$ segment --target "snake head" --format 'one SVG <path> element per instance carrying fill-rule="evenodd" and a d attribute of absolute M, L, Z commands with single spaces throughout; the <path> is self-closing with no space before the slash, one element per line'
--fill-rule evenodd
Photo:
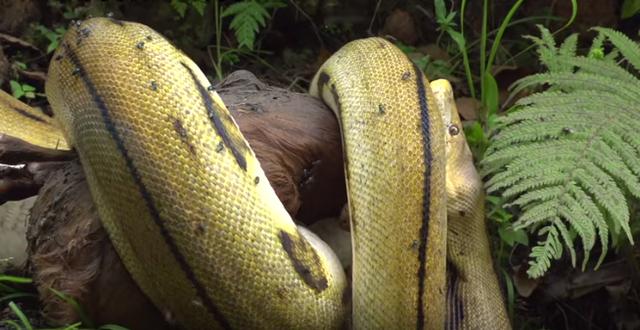
<path fill-rule="evenodd" d="M 467 143 L 460 118 L 454 98 L 451 84 L 446 80 L 440 79 L 429 83 L 435 98 L 436 103 L 441 110 L 445 129 L 446 176 L 447 176 L 446 184 L 449 212 L 455 211 L 457 213 L 467 213 L 468 210 L 462 210 L 472 205 L 476 203 L 468 203 L 475 200 L 482 195 L 482 183 L 473 162 L 473 156 Z"/>

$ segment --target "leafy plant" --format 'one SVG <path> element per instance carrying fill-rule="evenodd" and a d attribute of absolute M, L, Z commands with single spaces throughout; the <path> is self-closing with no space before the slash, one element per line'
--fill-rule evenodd
<path fill-rule="evenodd" d="M 185 18 L 184 17 L 188 8 L 191 7 L 196 10 L 197 13 L 202 16 L 207 4 L 206 0 L 171 0 L 171 7 L 178 13 L 181 18 Z"/>
<path fill-rule="evenodd" d="M 254 44 L 257 33 L 266 26 L 266 21 L 270 16 L 268 10 L 282 7 L 286 4 L 279 0 L 264 0 L 260 1 L 254 0 L 244 0 L 246 1 L 237 2 L 224 9 L 221 14 L 222 18 L 229 17 L 233 17 L 229 26 L 234 32 L 240 48 L 245 47 L 250 50 L 254 50 Z"/>
<path fill-rule="evenodd" d="M 596 264 L 596 269 L 606 256 L 610 241 L 614 247 L 625 239 L 633 243 L 629 222 L 630 214 L 629 199 L 640 197 L 640 127 L 640 81 L 634 74 L 640 67 L 640 46 L 619 32 L 606 28 L 594 28 L 598 33 L 587 55 L 577 55 L 577 35 L 569 36 L 559 47 L 547 28 L 540 27 L 541 37 L 530 37 L 538 47 L 539 58 L 549 71 L 520 79 L 512 88 L 512 94 L 538 86 L 548 86 L 544 91 L 533 94 L 518 101 L 515 110 L 497 120 L 497 130 L 481 164 L 483 175 L 488 176 L 487 188 L 490 193 L 499 194 L 509 203 L 505 206 L 515 208 L 521 213 L 513 224 L 515 228 L 537 233 L 540 239 L 531 252 L 529 277 L 541 277 L 549 268 L 553 259 L 560 259 L 566 247 L 575 267 L 577 258 L 574 241 L 580 239 L 584 255 L 582 265 L 584 269 L 597 242 L 601 245 L 601 252 Z M 604 41 L 611 43 L 612 49 L 605 52 Z"/>
<path fill-rule="evenodd" d="M 48 54 L 53 52 L 58 46 L 61 39 L 66 32 L 66 28 L 62 27 L 57 27 L 52 30 L 42 25 L 38 24 L 36 27 L 36 31 L 46 38 L 49 41 L 46 51 Z"/>
<path fill-rule="evenodd" d="M 23 98 L 34 99 L 36 96 L 36 89 L 35 87 L 25 83 L 21 83 L 15 80 L 10 80 L 10 85 L 12 93 L 13 96 L 18 99 Z"/>
<path fill-rule="evenodd" d="M 479 117 L 479 123 L 467 128 L 467 135 L 473 135 L 472 140 L 477 143 L 470 142 L 475 156 L 481 159 L 488 145 L 488 140 L 487 136 L 493 129 L 499 106 L 499 92 L 498 85 L 493 75 L 492 70 L 497 58 L 498 51 L 502 45 L 504 35 L 509 27 L 541 18 L 542 17 L 531 17 L 513 21 L 514 17 L 524 0 L 514 1 L 509 10 L 497 29 L 490 31 L 488 22 L 489 14 L 489 0 L 482 0 L 482 22 L 479 40 L 472 41 L 467 38 L 464 31 L 465 13 L 467 4 L 466 0 L 461 1 L 459 7 L 459 13 L 453 7 L 448 10 L 444 0 L 434 0 L 434 10 L 440 33 L 437 44 L 446 33 L 457 46 L 461 58 L 467 85 L 472 98 L 479 98 L 481 106 Z M 479 51 L 479 67 L 475 68 L 478 72 L 475 76 L 473 73 L 474 69 L 469 59 L 472 45 L 478 45 Z M 577 11 L 577 0 L 570 0 L 572 4 L 572 15 L 564 26 L 556 33 L 570 25 L 576 17 Z M 490 35 L 494 37 L 490 49 L 488 45 Z M 459 25 L 454 19 L 459 14 Z M 479 93 L 475 88 L 479 87 Z"/>
<path fill-rule="evenodd" d="M 22 291 L 15 286 L 22 285 L 27 285 L 32 283 L 31 279 L 27 278 L 0 274 L 0 303 L 6 303 L 6 305 L 17 319 L 6 319 L 0 320 L 0 328 L 4 329 L 27 330 L 89 330 L 93 329 L 98 330 L 127 330 L 127 328 L 112 324 L 103 325 L 97 328 L 93 326 L 93 322 L 88 318 L 79 304 L 72 298 L 62 293 L 51 288 L 50 289 L 56 296 L 67 303 L 71 304 L 81 317 L 81 321 L 76 323 L 53 329 L 52 328 L 40 329 L 33 326 L 29 318 L 15 302 L 18 299 L 28 299 L 37 300 L 38 296 L 35 294 Z"/>
<path fill-rule="evenodd" d="M 215 56 L 211 52 L 211 47 L 207 47 L 218 79 L 220 80 L 224 77 L 222 67 L 223 62 L 229 62 L 233 63 L 239 59 L 238 55 L 245 55 L 252 56 L 255 52 L 254 48 L 255 46 L 256 37 L 260 30 L 266 26 L 266 21 L 270 16 L 267 10 L 284 7 L 285 3 L 280 0 L 244 0 L 233 4 L 227 8 L 220 7 L 219 0 L 214 0 L 214 14 L 216 35 Z M 222 20 L 227 17 L 232 17 L 230 27 L 234 32 L 238 43 L 237 47 L 230 48 L 222 46 Z"/>
<path fill-rule="evenodd" d="M 623 5 L 622 3 L 621 18 L 624 19 L 629 18 L 635 15 L 639 12 L 640 12 L 640 0 L 624 0 Z"/>
<path fill-rule="evenodd" d="M 411 58 L 421 71 L 425 73 L 430 80 L 451 78 L 453 74 L 450 64 L 446 61 L 438 59 L 432 59 L 431 56 L 423 54 L 415 47 L 406 45 L 399 41 L 396 42 L 396 46 Z"/>

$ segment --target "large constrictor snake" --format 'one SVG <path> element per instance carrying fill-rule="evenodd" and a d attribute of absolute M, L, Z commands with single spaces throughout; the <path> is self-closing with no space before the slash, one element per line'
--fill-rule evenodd
<path fill-rule="evenodd" d="M 351 288 L 334 253 L 311 232 L 296 225 L 277 198 L 255 156 L 208 79 L 191 60 L 148 26 L 105 18 L 93 18 L 69 29 L 49 66 L 46 94 L 65 138 L 48 118 L 27 107 L 10 104 L 2 94 L 0 131 L 49 148 L 72 146 L 78 153 L 102 221 L 118 253 L 136 282 L 160 310 L 169 313 L 181 327 L 192 329 L 336 329 L 343 324 L 351 302 L 354 329 L 510 329 L 491 258 L 484 217 L 482 187 L 461 127 L 450 86 L 447 81 L 428 82 L 419 69 L 397 48 L 381 37 L 352 41 L 331 57 L 316 74 L 310 90 L 336 112 L 342 131 L 354 257 Z"/>

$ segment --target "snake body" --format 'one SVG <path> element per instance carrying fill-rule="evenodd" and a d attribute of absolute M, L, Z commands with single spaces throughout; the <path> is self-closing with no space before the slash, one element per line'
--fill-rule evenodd
<path fill-rule="evenodd" d="M 0 112 L 2 121 L 0 125 L 0 134 L 6 134 L 29 142 L 42 147 L 54 149 L 69 149 L 62 133 L 56 122 L 52 118 L 41 112 L 14 98 L 9 94 L 0 89 Z"/>
<path fill-rule="evenodd" d="M 476 316 L 492 329 L 509 328 L 487 246 L 480 183 L 468 154 L 449 164 L 448 156 L 467 146 L 463 139 L 448 139 L 458 117 L 455 108 L 439 106 L 426 78 L 397 47 L 378 37 L 349 42 L 321 67 L 311 85 L 311 93 L 323 99 L 336 112 L 342 131 L 354 257 L 352 288 L 347 287 L 346 277 L 334 253 L 311 232 L 296 226 L 274 193 L 252 151 L 219 96 L 213 91 L 207 78 L 191 60 L 148 26 L 105 18 L 93 18 L 68 30 L 50 65 L 46 93 L 68 144 L 78 153 L 102 221 L 126 268 L 156 306 L 182 327 L 190 329 L 335 329 L 342 325 L 352 300 L 354 329 L 398 328 L 439 329 L 445 327 L 479 329 Z M 463 244 L 446 238 L 454 229 L 462 240 L 479 235 L 481 251 L 468 251 L 477 246 L 475 239 Z M 447 257 L 455 265 L 454 290 L 446 288 Z M 475 304 L 497 304 L 484 307 L 467 307 L 468 300 Z M 459 173 L 463 176 L 450 182 L 449 173 Z M 485 282 L 468 285 L 468 281 L 477 279 Z M 447 216 L 457 227 L 447 227 Z"/>
<path fill-rule="evenodd" d="M 345 167 L 353 248 L 353 325 L 357 329 L 422 328 L 441 329 L 444 323 L 446 239 L 445 158 L 437 155 L 444 155 L 444 137 L 440 109 L 436 106 L 428 83 L 419 69 L 397 48 L 383 39 L 373 38 L 356 41 L 346 45 L 320 68 L 311 84 L 310 94 L 320 96 L 335 112 L 341 127 L 346 163 Z"/>

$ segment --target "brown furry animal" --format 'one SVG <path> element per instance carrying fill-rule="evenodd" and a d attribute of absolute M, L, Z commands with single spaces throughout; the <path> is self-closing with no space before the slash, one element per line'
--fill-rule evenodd
<path fill-rule="evenodd" d="M 171 326 L 171 316 L 155 309 L 134 283 L 124 268 L 100 223 L 79 163 L 73 160 L 53 173 L 41 190 L 31 215 L 28 232 L 29 250 L 29 267 L 40 293 L 44 311 L 49 321 L 59 325 L 77 321 L 79 317 L 73 307 L 60 300 L 49 288 L 53 288 L 77 300 L 96 324 L 115 323 L 134 329 L 163 329 Z M 267 86 L 245 70 L 233 73 L 216 88 L 227 105 L 260 161 L 270 182 L 290 214 L 306 224 L 320 218 L 338 214 L 346 200 L 342 162 L 341 142 L 337 122 L 332 113 L 319 101 L 309 96 Z"/>

